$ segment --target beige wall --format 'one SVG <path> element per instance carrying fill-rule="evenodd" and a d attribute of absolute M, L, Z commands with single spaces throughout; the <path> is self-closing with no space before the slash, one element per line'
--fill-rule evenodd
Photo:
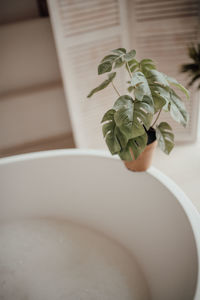
<path fill-rule="evenodd" d="M 11 22 L 15 22 L 32 18 L 36 18 L 39 17 L 39 13 L 37 4 L 37 0 L 1 0 L 0 3 L 0 24 L 5 24 Z"/>
<path fill-rule="evenodd" d="M 48 18 L 37 19 L 0 26 L 0 79 L 0 151 L 5 152 L 5 149 L 10 149 L 39 141 L 43 139 L 52 138 L 62 135 L 71 134 L 71 127 L 61 80 L 60 73 L 57 61 L 57 57 L 50 23 Z"/>
<path fill-rule="evenodd" d="M 33 141 L 40 140 L 44 138 L 57 136 L 72 131 L 67 113 L 64 95 L 61 84 L 53 84 L 44 88 L 34 90 L 34 89 L 24 93 L 16 93 L 8 97 L 2 97 L 0 101 L 0 146 L 2 149 L 9 148 Z"/>
<path fill-rule="evenodd" d="M 60 80 L 60 72 L 58 66 L 55 47 L 52 35 L 51 26 L 48 18 L 39 18 L 37 19 L 0 26 L 0 54 L 1 52 L 0 59 L 0 93 L 5 93 L 43 84 Z"/>

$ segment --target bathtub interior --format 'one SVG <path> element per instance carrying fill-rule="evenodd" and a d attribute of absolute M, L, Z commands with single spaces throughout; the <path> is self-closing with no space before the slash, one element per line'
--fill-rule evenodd
<path fill-rule="evenodd" d="M 152 299 L 157 300 L 179 299 L 183 300 L 193 299 L 197 283 L 198 269 L 198 261 L 196 244 L 191 225 L 182 207 L 173 194 L 164 185 L 148 172 L 134 173 L 126 170 L 122 163 L 118 160 L 102 156 L 66 151 L 50 155 L 40 154 L 22 156 L 16 159 L 2 160 L 0 167 L 0 178 L 1 202 L 0 218 L 1 222 L 7 222 L 18 219 L 43 218 L 70 220 L 99 231 L 117 241 L 133 254 L 141 268 L 148 283 Z"/>

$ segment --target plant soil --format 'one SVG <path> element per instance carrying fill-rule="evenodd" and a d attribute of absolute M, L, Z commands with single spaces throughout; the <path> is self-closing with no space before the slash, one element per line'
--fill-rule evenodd
<path fill-rule="evenodd" d="M 148 145 L 152 143 L 156 140 L 156 132 L 154 128 L 150 127 L 151 128 L 147 131 L 146 132 L 148 136 L 147 146 Z"/>

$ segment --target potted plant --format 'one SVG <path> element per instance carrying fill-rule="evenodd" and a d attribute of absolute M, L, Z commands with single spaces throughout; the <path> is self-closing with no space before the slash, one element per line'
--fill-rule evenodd
<path fill-rule="evenodd" d="M 198 81 L 199 82 L 197 88 L 198 89 L 200 89 L 200 44 L 199 42 L 196 46 L 194 45 L 190 45 L 192 46 L 188 47 L 188 53 L 189 57 L 192 61 L 191 63 L 183 64 L 181 68 L 181 72 L 187 73 L 191 79 L 189 83 L 188 84 L 189 88 L 191 86 Z"/>
<path fill-rule="evenodd" d="M 112 155 L 117 154 L 124 161 L 127 168 L 134 171 L 144 171 L 150 166 L 153 152 L 157 143 L 162 150 L 168 155 L 174 146 L 174 136 L 171 126 L 166 122 L 157 123 L 159 117 L 162 111 L 170 113 L 173 119 L 185 127 L 188 121 L 188 115 L 183 102 L 179 96 L 172 87 L 175 87 L 185 94 L 189 99 L 189 93 L 177 80 L 162 73 L 157 70 L 154 62 L 150 59 L 144 59 L 140 61 L 135 59 L 136 51 L 132 50 L 128 52 L 123 48 L 119 48 L 112 50 L 110 54 L 104 57 L 98 67 L 98 74 L 100 75 L 109 72 L 107 79 L 89 93 L 90 98 L 93 94 L 102 90 L 111 84 L 113 87 L 118 97 L 114 103 L 113 107 L 106 112 L 101 121 L 103 124 L 102 128 L 104 137 L 107 145 Z M 111 72 L 113 68 L 119 68 L 124 66 L 130 78 L 127 82 L 127 92 L 121 95 L 114 83 L 116 72 Z"/>

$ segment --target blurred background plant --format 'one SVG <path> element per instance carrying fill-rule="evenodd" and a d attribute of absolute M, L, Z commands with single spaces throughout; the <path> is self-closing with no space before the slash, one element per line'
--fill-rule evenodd
<path fill-rule="evenodd" d="M 189 87 L 193 86 L 193 84 L 197 83 L 197 89 L 200 89 L 200 43 L 195 44 L 197 45 L 193 44 L 189 47 L 188 48 L 188 55 L 192 62 L 184 64 L 181 67 L 181 72 L 186 73 L 187 73 L 190 80 L 188 84 L 188 88 Z"/>

